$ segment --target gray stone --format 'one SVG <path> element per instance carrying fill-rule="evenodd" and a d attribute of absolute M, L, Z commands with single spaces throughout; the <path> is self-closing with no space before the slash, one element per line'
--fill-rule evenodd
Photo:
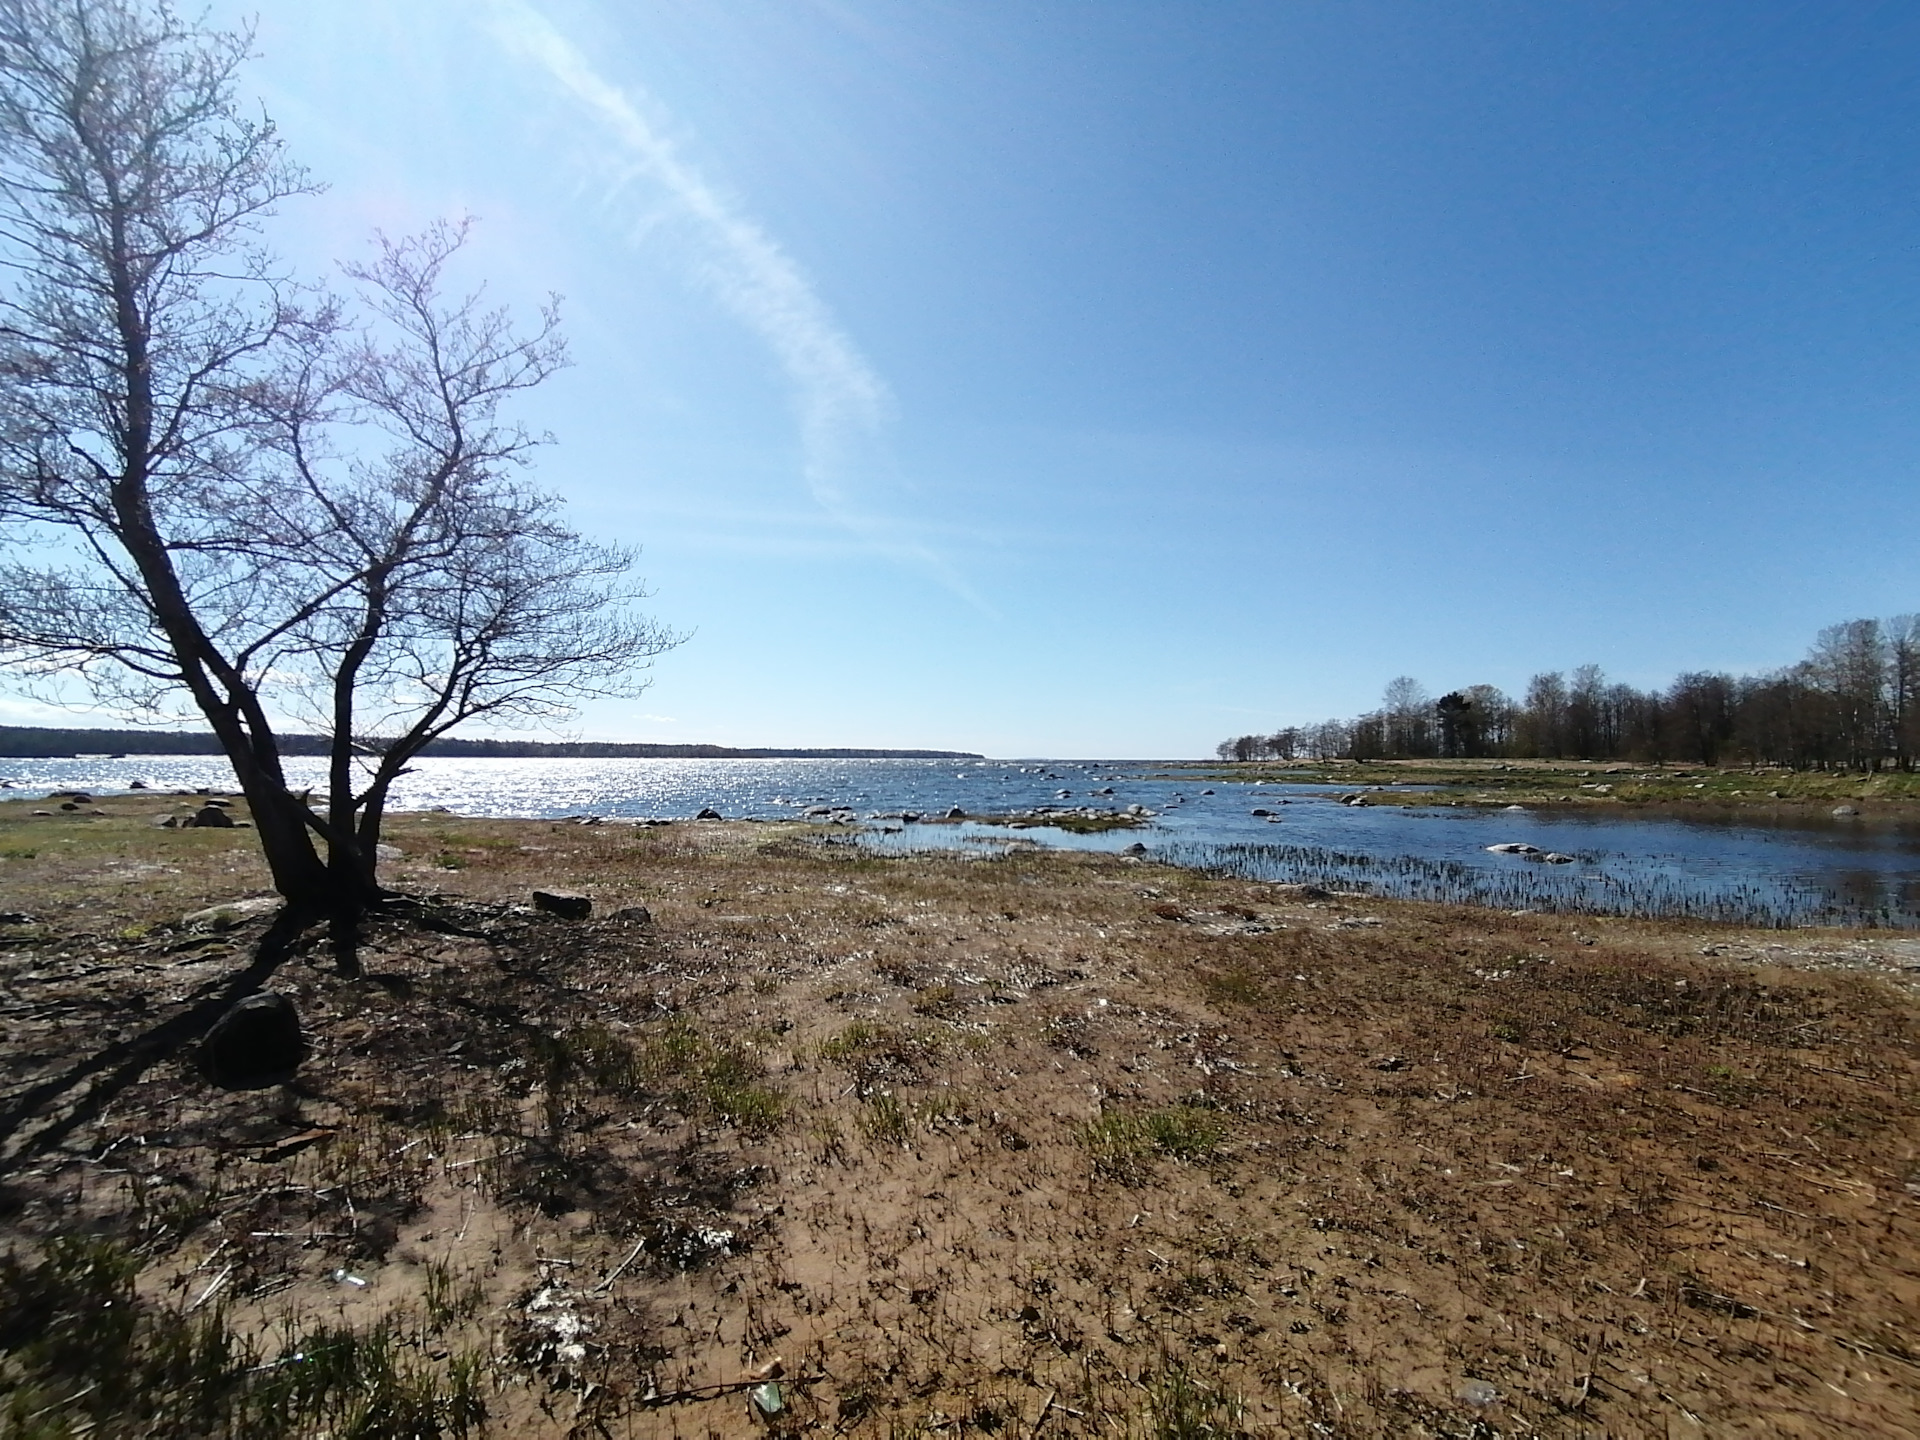
<path fill-rule="evenodd" d="M 946 817 L 948 819 L 965 819 L 966 813 L 962 807 L 955 805 L 948 810 Z"/>
<path fill-rule="evenodd" d="M 1545 864 L 1573 864 L 1576 857 L 1555 852 L 1548 852 L 1540 857 Z"/>
<path fill-rule="evenodd" d="M 233 828 L 234 822 L 231 816 L 224 809 L 208 804 L 199 809 L 185 824 L 200 828 Z"/>
<path fill-rule="evenodd" d="M 243 922 L 278 910 L 283 902 L 276 896 L 264 896 L 228 902 L 191 913 L 183 917 L 182 924 L 188 928 L 221 931 L 229 929 Z"/>
<path fill-rule="evenodd" d="M 151 817 L 149 824 L 155 828 L 178 828 L 182 823 L 182 817 L 172 814 L 164 814 Z"/>
<path fill-rule="evenodd" d="M 1830 813 L 1835 817 L 1844 818 L 1857 816 L 1859 812 L 1857 808 L 1849 805 L 1843 805 L 1834 808 Z"/>
<path fill-rule="evenodd" d="M 705 807 L 696 814 L 695 820 L 720 820 L 724 817 L 716 810 L 711 807 Z"/>
<path fill-rule="evenodd" d="M 1147 853 L 1147 848 L 1143 843 L 1135 842 L 1123 848 L 1122 853 L 1129 855 L 1145 855 Z"/>
<path fill-rule="evenodd" d="M 202 1043 L 199 1054 L 201 1070 L 214 1085 L 231 1089 L 258 1089 L 286 1083 L 309 1053 L 298 1014 L 291 998 L 276 992 L 263 992 L 242 999 L 219 1019 Z"/>
<path fill-rule="evenodd" d="M 1255 808 L 1250 811 L 1251 815 L 1255 817 L 1268 817 L 1272 815 L 1273 811 L 1267 808 Z"/>
<path fill-rule="evenodd" d="M 1540 853 L 1538 847 L 1522 842 L 1505 842 L 1484 847 L 1488 852 L 1498 854 L 1531 855 Z"/>
<path fill-rule="evenodd" d="M 389 844 L 382 843 L 376 845 L 376 859 L 387 861 L 397 861 L 404 858 L 404 852 L 400 847 Z"/>
<path fill-rule="evenodd" d="M 616 922 L 641 925 L 651 924 L 652 918 L 648 907 L 635 905 L 624 907 L 612 913 L 609 918 Z"/>
<path fill-rule="evenodd" d="M 588 896 L 574 892 L 539 890 L 534 890 L 531 897 L 534 907 L 538 910 L 567 919 L 588 919 L 592 912 L 592 901 Z"/>

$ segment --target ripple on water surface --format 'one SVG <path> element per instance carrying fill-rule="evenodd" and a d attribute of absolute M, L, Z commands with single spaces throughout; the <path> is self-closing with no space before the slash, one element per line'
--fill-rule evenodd
<path fill-rule="evenodd" d="M 1818 815 L 1782 820 L 1715 815 L 1629 817 L 1607 811 L 1503 811 L 1339 805 L 1328 787 L 1238 784 L 1167 774 L 1167 766 L 1118 761 L 706 760 L 429 758 L 417 762 L 395 789 L 394 807 L 533 819 L 590 814 L 634 819 L 690 817 L 708 806 L 729 818 L 795 819 L 817 806 L 844 807 L 858 816 L 1013 812 L 1047 805 L 1119 808 L 1138 803 L 1155 813 L 1150 827 L 1081 837 L 1050 829 L 1025 830 L 1018 837 L 1041 845 L 1113 851 L 1144 842 L 1155 858 L 1259 879 L 1315 883 L 1385 895 L 1535 909 L 1680 916 L 1751 923 L 1920 926 L 1920 826 Z M 23 796 L 64 788 L 124 790 L 138 777 L 157 789 L 233 786 L 232 770 L 213 757 L 148 756 L 124 759 L 0 760 L 0 772 Z M 988 826 L 913 825 L 865 834 L 861 843 L 887 848 L 990 850 L 1015 838 Z M 1572 866 L 1546 866 L 1484 848 L 1498 842 L 1523 842 L 1576 857 Z M 294 785 L 323 785 L 324 762 L 297 758 L 287 765 Z"/>

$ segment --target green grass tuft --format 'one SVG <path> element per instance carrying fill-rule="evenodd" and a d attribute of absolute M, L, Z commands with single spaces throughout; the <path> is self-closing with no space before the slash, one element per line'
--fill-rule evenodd
<path fill-rule="evenodd" d="M 1079 1137 L 1101 1170 L 1118 1174 L 1128 1173 L 1155 1155 L 1185 1162 L 1204 1161 L 1216 1154 L 1229 1129 L 1226 1121 L 1216 1113 L 1187 1103 L 1138 1115 L 1109 1111 L 1083 1126 Z"/>

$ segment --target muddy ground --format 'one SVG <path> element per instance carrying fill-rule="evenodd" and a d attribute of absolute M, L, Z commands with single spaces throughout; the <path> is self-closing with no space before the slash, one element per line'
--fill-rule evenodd
<path fill-rule="evenodd" d="M 0 1221 L 12 1253 L 0 1281 L 0 1412 L 19 1434 L 160 1434 L 273 1433 L 730 1436 L 774 1430 L 869 1435 L 1902 1435 L 1920 1432 L 1915 942 L 1879 932 L 1766 932 L 1410 905 L 1200 876 L 1117 856 L 1007 852 L 878 860 L 806 827 L 716 823 L 645 827 L 402 817 L 387 880 L 433 900 L 366 927 L 363 978 L 341 978 L 322 934 L 258 959 L 268 914 L 181 923 L 194 909 L 263 892 L 248 832 L 150 829 L 158 797 L 38 816 L 0 805 L 0 909 L 25 913 L 0 928 Z M 291 1088 L 217 1090 L 194 1067 L 194 1041 L 237 993 L 263 986 L 294 997 L 314 1051 Z M 570 922 L 526 907 L 541 884 L 591 894 L 594 918 Z M 165 1338 L 217 1328 L 228 1349 L 180 1358 Z"/>

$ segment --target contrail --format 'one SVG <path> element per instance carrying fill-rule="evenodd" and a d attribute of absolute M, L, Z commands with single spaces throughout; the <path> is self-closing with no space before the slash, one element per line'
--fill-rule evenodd
<path fill-rule="evenodd" d="M 603 77 L 580 51 L 539 12 L 520 0 L 492 0 L 493 34 L 512 55 L 539 68 L 591 116 L 641 172 L 659 185 L 694 225 L 704 243 L 704 276 L 723 302 L 771 348 L 794 386 L 802 435 L 805 481 L 816 500 L 845 521 L 867 529 L 848 509 L 847 473 L 859 450 L 875 440 L 890 407 L 887 389 L 839 326 L 794 262 L 758 224 L 738 211 L 650 125 L 626 92 Z"/>

